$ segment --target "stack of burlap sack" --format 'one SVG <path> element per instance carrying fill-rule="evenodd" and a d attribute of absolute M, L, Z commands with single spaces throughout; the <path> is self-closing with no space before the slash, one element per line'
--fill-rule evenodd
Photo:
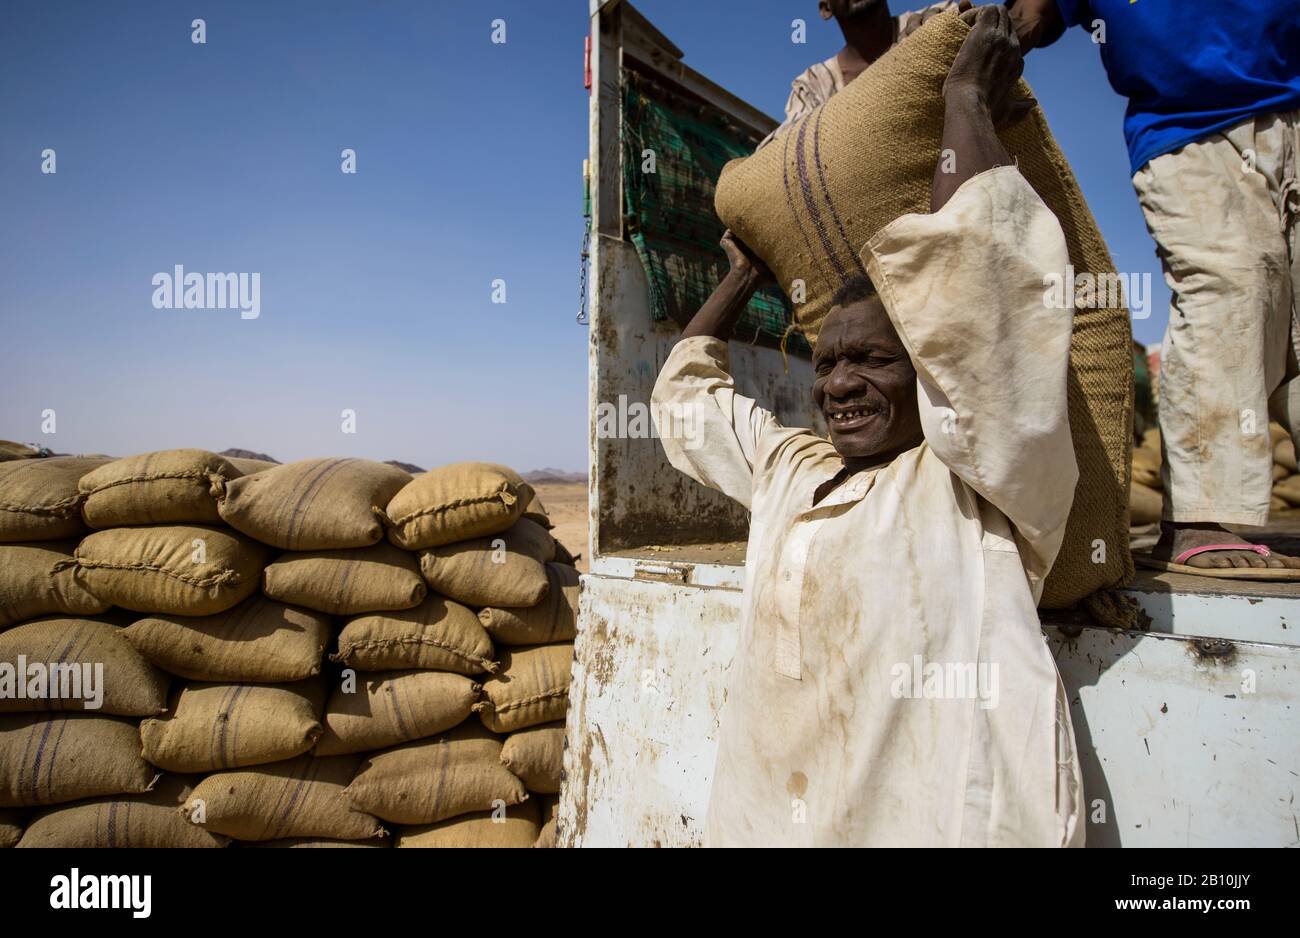
<path fill-rule="evenodd" d="M 358 459 L 316 459 L 282 466 L 175 449 L 123 459 L 67 457 L 0 461 L 0 846 L 222 846 L 232 841 L 281 846 L 552 846 L 577 606 L 577 574 L 529 486 L 509 468 L 481 463 L 454 464 L 413 477 L 395 466 Z M 65 667 L 49 695 L 33 671 L 53 662 Z"/>
<path fill-rule="evenodd" d="M 1163 483 L 1161 477 L 1162 456 L 1159 431 L 1151 428 L 1143 436 L 1142 442 L 1133 452 L 1130 510 L 1130 522 L 1133 528 L 1157 524 L 1161 521 Z M 1271 513 L 1300 508 L 1300 477 L 1294 445 L 1287 431 L 1278 423 L 1270 423 L 1269 430 L 1273 451 Z"/>

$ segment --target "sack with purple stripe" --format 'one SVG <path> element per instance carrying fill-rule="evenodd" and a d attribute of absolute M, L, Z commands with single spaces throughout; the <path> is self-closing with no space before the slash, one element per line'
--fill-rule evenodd
<path fill-rule="evenodd" d="M 928 212 L 933 174 L 939 162 L 944 116 L 942 84 L 970 28 L 956 13 L 937 15 L 830 99 L 750 157 L 727 164 L 716 188 L 716 211 L 723 222 L 768 265 L 794 301 L 797 325 L 812 344 L 841 283 L 866 271 L 858 254 L 875 233 L 904 214 Z M 1116 585 L 1133 576 L 1127 529 L 1133 388 L 1131 330 L 1123 298 L 1113 296 L 1075 311 L 1069 378 L 1069 416 L 1080 476 L 1060 555 L 1045 585 L 1042 605 L 1050 609 L 1071 605 L 1099 589 Z M 1070 168 L 1054 139 L 1040 107 L 999 136 L 1029 183 L 1061 221 L 1074 271 L 1116 281 L 1113 262 Z M 1027 84 L 1020 82 L 1018 95 L 1032 96 Z"/>

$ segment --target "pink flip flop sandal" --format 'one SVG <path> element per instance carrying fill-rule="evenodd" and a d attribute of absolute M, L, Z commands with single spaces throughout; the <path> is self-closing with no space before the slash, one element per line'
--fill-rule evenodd
<path fill-rule="evenodd" d="M 1262 557 L 1271 557 L 1271 551 L 1267 546 L 1259 544 L 1218 544 L 1202 546 L 1185 551 L 1168 561 L 1155 559 L 1145 552 L 1134 552 L 1134 561 L 1141 566 L 1162 571 L 1225 579 L 1300 581 L 1300 569 L 1288 568 L 1209 568 L 1186 565 L 1185 561 L 1199 554 L 1216 551 L 1252 551 Z"/>

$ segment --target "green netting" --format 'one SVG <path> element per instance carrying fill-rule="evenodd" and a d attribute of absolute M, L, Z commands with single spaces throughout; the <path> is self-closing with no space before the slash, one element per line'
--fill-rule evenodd
<path fill-rule="evenodd" d="M 661 85 L 642 73 L 626 69 L 622 71 L 623 100 L 621 133 L 624 203 L 624 233 L 634 246 L 646 271 L 653 319 L 685 323 L 699 309 L 728 270 L 727 258 L 718 244 L 725 228 L 714 212 L 714 187 L 726 161 L 751 154 L 761 139 L 704 102 Z M 779 346 L 792 320 L 792 309 L 779 287 L 758 290 L 740 318 L 734 338 L 761 345 Z M 801 333 L 791 332 L 786 343 L 787 351 L 808 357 L 810 350 Z M 646 150 L 654 152 L 655 172 L 643 172 Z"/>

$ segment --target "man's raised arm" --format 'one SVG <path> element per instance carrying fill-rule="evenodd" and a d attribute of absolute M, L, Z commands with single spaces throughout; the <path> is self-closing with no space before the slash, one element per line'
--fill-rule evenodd
<path fill-rule="evenodd" d="M 1020 72 L 1019 50 L 1006 11 L 996 7 L 979 8 L 973 29 L 954 64 L 948 83 L 944 148 L 953 150 L 956 162 L 940 160 L 930 214 L 904 215 L 871 238 L 861 256 L 917 372 L 921 421 L 927 443 L 948 468 L 1008 519 L 1029 550 L 1020 551 L 1032 583 L 1038 589 L 1060 546 L 1078 475 L 1068 421 L 1067 377 L 1073 314 L 1047 301 L 1049 278 L 1064 272 L 1069 256 L 1060 223 L 1008 158 L 994 131 L 995 120 L 1014 118 L 1022 108 L 1009 98 Z"/>

